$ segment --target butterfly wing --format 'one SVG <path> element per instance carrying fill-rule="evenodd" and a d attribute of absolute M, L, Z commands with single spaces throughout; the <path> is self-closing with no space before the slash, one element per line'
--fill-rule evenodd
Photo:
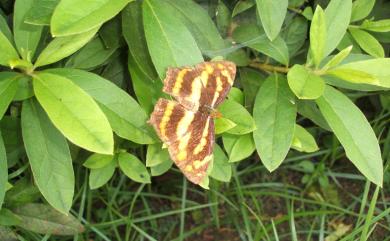
<path fill-rule="evenodd" d="M 212 159 L 214 139 L 214 122 L 207 114 L 200 112 L 192 112 L 176 102 L 163 99 L 160 99 L 157 103 L 149 121 L 153 126 L 159 136 L 167 146 L 171 158 L 188 179 L 195 184 L 199 184 L 207 174 L 207 170 L 209 163 Z"/>
<path fill-rule="evenodd" d="M 233 84 L 236 72 L 236 68 L 234 63 L 227 61 L 214 61 L 212 62 L 204 62 L 197 65 L 193 68 L 189 67 L 177 68 L 168 68 L 168 69 L 164 83 L 163 91 L 175 97 L 181 104 L 189 109 L 196 111 L 202 106 L 215 107 L 219 105 L 223 101 Z"/>

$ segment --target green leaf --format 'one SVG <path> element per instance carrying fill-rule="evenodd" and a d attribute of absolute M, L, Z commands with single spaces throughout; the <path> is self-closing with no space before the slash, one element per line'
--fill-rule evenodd
<path fill-rule="evenodd" d="M 6 151 L 3 139 L 2 133 L 0 130 L 0 210 L 1 210 L 5 195 L 6 191 L 6 186 L 8 179 L 8 168 Z"/>
<path fill-rule="evenodd" d="M 239 82 L 243 88 L 244 95 L 245 101 L 245 106 L 248 110 L 252 111 L 254 101 L 258 90 L 264 81 L 265 80 L 265 76 L 260 73 L 260 72 L 250 68 L 240 68 L 239 71 L 239 75 L 240 77 Z"/>
<path fill-rule="evenodd" d="M 75 144 L 93 152 L 104 154 L 112 154 L 114 145 L 112 130 L 106 117 L 94 100 L 86 93 L 69 79 L 60 75 L 48 73 L 40 72 L 34 76 L 33 85 L 35 94 L 38 100 L 47 113 L 54 125 L 60 130 L 62 134 Z"/>
<path fill-rule="evenodd" d="M 242 91 L 241 90 L 241 89 L 234 87 L 232 87 L 229 92 L 228 97 L 229 99 L 233 100 L 242 105 L 244 105 L 244 95 Z"/>
<path fill-rule="evenodd" d="M 345 95 L 331 87 L 327 86 L 325 89 L 324 95 L 316 101 L 322 113 L 345 150 L 347 156 L 358 169 L 364 175 L 371 181 L 380 186 L 382 186 L 383 176 L 383 170 L 381 154 L 377 138 L 369 123 L 364 115 Z"/>
<path fill-rule="evenodd" d="M 384 58 L 385 54 L 384 55 L 384 50 L 382 46 L 377 39 L 370 34 L 365 31 L 359 29 L 351 28 L 350 27 L 349 31 L 353 37 L 362 49 L 366 52 L 372 56 L 379 58 Z"/>
<path fill-rule="evenodd" d="M 284 40 L 279 36 L 272 41 L 269 40 L 264 33 L 264 31 L 255 24 L 244 24 L 246 25 L 241 25 L 236 28 L 233 33 L 233 39 L 237 42 L 249 47 L 266 55 L 270 57 L 283 64 L 288 65 L 289 59 L 289 52 L 286 44 Z"/>
<path fill-rule="evenodd" d="M 12 60 L 20 58 L 19 57 L 18 53 L 17 53 L 12 44 L 4 34 L 0 31 L 0 65 L 7 66 L 9 66 L 9 62 Z"/>
<path fill-rule="evenodd" d="M 346 80 L 353 83 L 360 83 L 375 84 L 379 84 L 374 76 L 368 73 L 359 70 L 340 67 L 338 67 L 338 68 L 327 71 L 326 74 L 332 75 L 344 80 Z"/>
<path fill-rule="evenodd" d="M 319 149 L 316 142 L 314 138 L 306 129 L 301 126 L 297 124 L 296 125 L 294 135 L 291 148 L 301 152 L 307 152 L 309 153 L 317 151 Z"/>
<path fill-rule="evenodd" d="M 63 213 L 67 214 L 71 207 L 73 199 L 75 181 L 74 176 L 71 157 L 68 145 L 65 138 L 61 134 L 53 125 L 43 110 L 34 99 L 23 101 L 22 116 L 22 129 L 23 139 L 29 161 L 33 174 L 35 182 L 40 191 L 51 206 Z"/>
<path fill-rule="evenodd" d="M 262 25 L 268 38 L 272 41 L 277 37 L 280 31 L 286 15 L 287 11 L 288 4 L 288 0 L 256 0 L 257 8 L 258 13 L 260 17 Z"/>
<path fill-rule="evenodd" d="M 83 165 L 84 166 L 90 169 L 99 169 L 104 167 L 113 161 L 114 157 L 113 155 L 104 155 L 96 153 L 90 155 Z"/>
<path fill-rule="evenodd" d="M 21 217 L 22 221 L 19 225 L 21 228 L 38 233 L 44 234 L 63 235 L 74 235 L 83 232 L 84 228 L 81 224 L 75 217 L 70 214 L 65 215 L 59 212 L 44 204 L 40 204 L 30 203 L 12 210 L 15 214 Z"/>
<path fill-rule="evenodd" d="M 351 22 L 353 22 L 358 21 L 367 17 L 372 10 L 375 4 L 375 0 L 355 0 L 353 3 L 352 7 Z"/>
<path fill-rule="evenodd" d="M 56 37 L 83 33 L 98 27 L 112 18 L 122 10 L 131 0 L 120 0 L 112 1 L 108 0 L 92 1 L 65 0 L 64 0 L 61 0 L 55 9 L 51 19 L 51 23 L 50 26 L 52 35 Z"/>
<path fill-rule="evenodd" d="M 147 149 L 146 160 L 146 165 L 147 167 L 151 167 L 156 166 L 170 159 L 168 151 L 165 147 L 163 150 L 161 143 L 155 143 L 157 144 L 152 144 L 148 145 Z"/>
<path fill-rule="evenodd" d="M 172 167 L 173 163 L 173 161 L 169 158 L 168 158 L 161 163 L 155 166 L 153 166 L 149 169 L 151 169 L 151 175 L 154 176 L 159 176 L 165 173 Z"/>
<path fill-rule="evenodd" d="M 232 13 L 232 17 L 234 17 L 239 14 L 249 9 L 255 5 L 256 4 L 252 1 L 245 0 L 242 0 L 238 1 L 234 8 Z"/>
<path fill-rule="evenodd" d="M 205 9 L 198 4 L 191 0 L 183 0 L 179 1 L 175 0 L 168 0 L 169 4 L 171 4 L 177 11 L 182 20 L 182 21 L 191 33 L 200 49 L 204 55 L 210 58 L 217 56 L 222 56 L 226 55 L 226 45 L 214 23 Z M 218 16 L 222 15 L 219 11 L 217 17 L 217 23 L 218 21 Z"/>
<path fill-rule="evenodd" d="M 344 64 L 332 69 L 331 71 L 327 71 L 327 74 L 334 74 L 338 77 L 345 80 L 358 83 L 364 80 L 365 83 L 368 83 L 383 87 L 390 88 L 390 58 L 384 58 L 380 59 L 373 59 L 357 61 Z M 357 76 L 351 75 L 351 72 L 359 74 L 359 73 L 363 73 Z M 337 75 L 338 72 L 343 74 Z M 363 76 L 364 78 L 360 77 Z"/>
<path fill-rule="evenodd" d="M 104 113 L 105 113 L 112 128 L 117 135 L 124 138 L 140 144 L 149 144 L 155 142 L 155 138 L 146 122 L 147 122 L 148 117 L 145 112 L 131 96 L 111 82 L 95 74 L 80 70 L 63 68 L 61 69 L 55 69 L 47 70 L 46 72 L 66 77 L 87 93 L 98 102 Z"/>
<path fill-rule="evenodd" d="M 101 187 L 107 183 L 110 180 L 114 173 L 116 168 L 117 163 L 116 158 L 113 158 L 108 164 L 101 168 L 95 169 L 91 169 L 89 177 L 89 185 L 92 190 L 97 189 Z"/>
<path fill-rule="evenodd" d="M 134 65 L 138 66 L 140 72 L 141 73 L 137 75 L 144 75 L 151 80 L 155 81 L 158 77 L 152 61 L 148 51 L 148 47 L 146 42 L 142 16 L 142 4 L 140 1 L 131 2 L 122 12 L 122 29 L 124 37 L 129 47 L 129 57 L 131 54 L 134 64 L 129 64 L 130 71 Z M 131 73 L 132 78 L 134 73 Z"/>
<path fill-rule="evenodd" d="M 336 66 L 340 64 L 350 53 L 352 49 L 353 46 L 351 45 L 348 47 L 347 47 L 331 58 L 322 69 L 326 69 L 325 70 Z"/>
<path fill-rule="evenodd" d="M 134 57 L 129 53 L 128 62 L 128 67 L 130 74 L 132 78 L 132 82 L 135 94 L 142 109 L 146 111 L 148 114 L 152 112 L 155 104 L 159 98 L 163 96 L 162 90 L 163 88 L 163 82 L 156 77 L 156 79 L 150 79 L 148 75 L 146 75 L 144 71 L 142 71 L 135 61 Z"/>
<path fill-rule="evenodd" d="M 291 89 L 294 93 L 299 99 L 316 99 L 321 96 L 324 90 L 325 84 L 324 80 L 319 76 L 315 74 L 308 69 L 301 65 L 294 65 L 289 71 L 287 76 L 289 85 Z"/>
<path fill-rule="evenodd" d="M 328 131 L 332 131 L 331 130 L 329 126 L 314 102 L 310 100 L 300 100 L 296 103 L 298 103 L 298 113 L 304 117 L 309 119 L 310 120 L 318 126 Z"/>
<path fill-rule="evenodd" d="M 282 32 L 283 36 L 283 40 L 284 38 L 286 40 L 286 44 L 288 48 L 290 57 L 294 56 L 299 51 L 306 41 L 308 28 L 308 22 L 304 17 L 296 16 L 292 21 L 287 27 L 285 31 Z"/>
<path fill-rule="evenodd" d="M 0 72 L 0 119 L 1 119 L 8 108 L 9 105 L 13 99 L 17 91 L 18 86 L 18 82 L 17 80 L 20 76 L 19 74 L 12 72 Z"/>
<path fill-rule="evenodd" d="M 109 57 L 113 55 L 117 48 L 106 48 L 106 47 L 100 37 L 96 37 L 82 48 L 82 49 L 75 54 L 67 61 L 65 66 L 72 68 L 85 69 L 87 70 L 96 68 L 102 65 L 107 61 Z M 67 37 L 68 38 L 75 38 L 75 36 Z"/>
<path fill-rule="evenodd" d="M 22 220 L 21 219 L 18 215 L 14 214 L 11 210 L 5 208 L 1 208 L 3 209 L 0 209 L 0 225 L 5 226 L 14 226 L 20 224 Z M 1 239 L 1 235 L 0 237 Z"/>
<path fill-rule="evenodd" d="M 228 99 L 226 99 L 221 105 L 218 109 L 221 113 L 223 117 L 228 119 L 237 125 L 231 129 L 226 132 L 232 134 L 240 135 L 252 132 L 256 128 L 255 125 L 254 121 L 250 113 L 243 106 L 236 102 L 232 100 Z"/>
<path fill-rule="evenodd" d="M 328 5 L 324 12 L 325 12 L 326 21 L 327 25 L 327 38 L 326 45 L 323 57 L 325 57 L 331 53 L 335 49 L 342 39 L 349 25 L 351 15 L 352 5 L 352 0 L 331 0 Z"/>
<path fill-rule="evenodd" d="M 2 14 L 0 14 L 0 32 L 6 36 L 6 37 L 10 43 L 13 43 L 13 35 L 8 25 L 8 23 L 6 19 L 4 18 Z"/>
<path fill-rule="evenodd" d="M 225 132 L 237 126 L 234 122 L 226 118 L 220 117 L 215 119 L 215 134 L 220 134 Z"/>
<path fill-rule="evenodd" d="M 90 41 L 96 33 L 98 29 L 96 28 L 87 32 L 73 36 L 61 37 L 56 38 L 49 43 L 43 51 L 42 51 L 34 65 L 36 67 L 42 66 L 54 63 L 67 57 L 74 53 Z"/>
<path fill-rule="evenodd" d="M 38 45 L 41 38 L 43 27 L 39 26 L 32 25 L 25 23 L 26 16 L 28 12 L 34 4 L 34 0 L 16 0 L 15 4 L 14 13 L 14 18 L 13 27 L 14 37 L 15 43 L 20 54 L 24 60 L 29 61 L 33 58 Z"/>
<path fill-rule="evenodd" d="M 215 144 L 213 156 L 214 156 L 211 172 L 210 172 L 209 176 L 217 180 L 224 182 L 229 182 L 231 178 L 232 174 L 232 170 L 231 165 L 232 164 L 228 163 L 228 159 L 227 157 L 219 145 Z"/>
<path fill-rule="evenodd" d="M 253 115 L 257 128 L 253 134 L 255 145 L 262 162 L 269 171 L 275 170 L 282 162 L 286 156 L 290 148 L 292 141 L 295 127 L 296 111 L 296 106 L 294 102 L 294 95 L 289 89 L 286 79 L 280 75 L 272 75 L 266 80 L 260 88 L 255 101 Z"/>
<path fill-rule="evenodd" d="M 160 78 L 164 79 L 167 67 L 177 67 L 187 65 L 193 65 L 204 61 L 200 51 L 193 37 L 189 31 L 176 15 L 177 11 L 170 5 L 164 1 L 156 0 L 145 0 L 143 3 L 143 10 L 144 28 L 146 39 L 151 57 Z"/>
<path fill-rule="evenodd" d="M 228 154 L 229 158 L 229 162 L 237 162 L 243 160 L 251 155 L 255 150 L 255 144 L 253 138 L 251 134 L 247 134 L 239 136 L 226 134 L 224 135 L 223 136 L 223 143 L 224 147 Z"/>
<path fill-rule="evenodd" d="M 12 188 L 8 191 L 6 195 L 5 202 L 10 208 L 19 206 L 36 201 L 42 197 L 42 196 L 37 187 L 32 185 L 29 180 L 26 179 L 28 178 L 24 178 L 17 181 Z"/>
<path fill-rule="evenodd" d="M 219 31 L 222 35 L 223 36 L 227 36 L 228 32 L 229 32 L 229 28 L 231 25 L 232 20 L 231 13 L 230 9 L 227 7 L 223 1 L 219 1 L 216 10 L 216 24 Z"/>
<path fill-rule="evenodd" d="M 326 26 L 327 26 L 326 22 L 325 15 L 321 7 L 318 5 L 316 9 L 311 23 L 310 30 L 310 46 L 311 54 L 312 56 L 316 67 L 318 67 L 320 63 L 324 56 L 325 49 L 327 37 L 327 31 Z"/>
<path fill-rule="evenodd" d="M 375 21 L 365 20 L 360 27 L 366 30 L 372 31 L 375 32 L 389 32 L 390 30 L 390 19 L 383 19 L 385 20 L 381 20 Z"/>
<path fill-rule="evenodd" d="M 25 18 L 25 22 L 29 24 L 38 25 L 49 25 L 51 17 L 55 8 L 61 0 L 34 0 L 34 3 L 31 8 L 27 13 Z"/>
<path fill-rule="evenodd" d="M 143 183 L 151 183 L 150 175 L 149 174 L 144 164 L 135 156 L 131 154 L 124 152 L 123 152 L 118 155 L 118 161 L 120 169 L 124 172 L 125 175 L 131 179 L 136 182 Z"/>
<path fill-rule="evenodd" d="M 17 84 L 18 82 L 18 87 L 16 93 L 14 97 L 14 101 L 19 101 L 27 99 L 35 95 L 34 94 L 32 83 L 32 78 L 29 76 L 23 75 L 19 75 L 19 76 L 16 80 Z"/>

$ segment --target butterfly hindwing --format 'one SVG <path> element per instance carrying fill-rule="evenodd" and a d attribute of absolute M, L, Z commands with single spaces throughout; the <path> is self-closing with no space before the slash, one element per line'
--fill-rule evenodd
<path fill-rule="evenodd" d="M 164 142 L 168 146 L 168 150 L 171 158 L 188 179 L 198 185 L 206 175 L 209 163 L 212 159 L 213 146 L 214 142 L 214 122 L 207 114 L 200 112 L 194 112 L 187 110 L 181 105 L 174 101 L 170 101 L 165 99 L 159 99 L 151 116 L 150 122 L 153 126 L 159 136 Z"/>

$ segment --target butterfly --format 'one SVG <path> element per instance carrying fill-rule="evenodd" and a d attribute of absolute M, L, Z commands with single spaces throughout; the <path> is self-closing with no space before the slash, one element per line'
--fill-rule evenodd
<path fill-rule="evenodd" d="M 213 160 L 213 151 L 215 135 L 214 122 L 213 118 L 220 116 L 216 109 L 223 101 L 226 97 L 232 86 L 236 75 L 236 68 L 235 64 L 229 61 L 214 61 L 210 62 L 203 62 L 193 67 L 168 68 L 163 84 L 163 91 L 176 99 L 176 101 L 160 98 L 155 105 L 154 109 L 148 122 L 153 126 L 159 137 L 167 147 L 171 158 L 188 180 L 196 184 L 200 184 L 207 175 L 207 171 L 210 161 Z"/>

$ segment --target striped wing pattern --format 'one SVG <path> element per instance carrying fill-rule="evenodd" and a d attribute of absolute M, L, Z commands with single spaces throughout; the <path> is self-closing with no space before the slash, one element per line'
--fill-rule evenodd
<path fill-rule="evenodd" d="M 198 184 L 206 177 L 209 164 L 213 157 L 214 135 L 214 121 L 210 116 L 210 111 L 219 105 L 224 99 L 232 86 L 235 75 L 236 69 L 233 63 L 226 61 L 219 61 L 217 62 L 204 62 L 199 64 L 194 67 L 169 68 L 164 83 L 163 91 L 174 97 L 177 101 L 163 99 L 159 99 L 150 118 L 149 123 L 153 126 L 161 140 L 168 146 L 168 150 L 171 158 L 188 179 L 193 183 Z"/>

